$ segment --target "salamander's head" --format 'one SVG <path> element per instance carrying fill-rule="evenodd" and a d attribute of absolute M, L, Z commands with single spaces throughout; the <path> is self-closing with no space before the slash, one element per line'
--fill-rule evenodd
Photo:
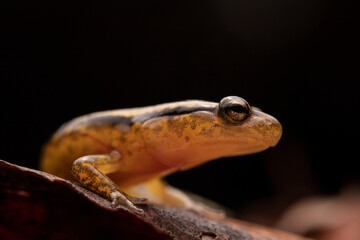
<path fill-rule="evenodd" d="M 152 154 L 166 165 L 183 169 L 188 168 L 219 157 L 249 154 L 264 150 L 277 144 L 282 134 L 282 128 L 280 123 L 273 117 L 256 108 L 252 108 L 244 99 L 234 96 L 224 97 L 219 103 L 200 101 L 185 101 L 159 106 L 160 111 L 151 118 L 144 121 L 142 125 L 145 131 L 143 131 L 145 141 L 148 148 L 152 149 Z"/>

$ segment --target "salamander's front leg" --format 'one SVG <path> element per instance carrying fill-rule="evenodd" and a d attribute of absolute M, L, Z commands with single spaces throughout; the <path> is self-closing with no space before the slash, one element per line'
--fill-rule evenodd
<path fill-rule="evenodd" d="M 141 214 L 143 213 L 143 210 L 138 208 L 130 201 L 128 196 L 118 188 L 118 186 L 108 178 L 105 174 L 106 174 L 118 171 L 120 166 L 119 161 L 121 159 L 121 155 L 118 152 L 114 151 L 108 154 L 92 155 L 84 156 L 78 159 L 73 163 L 72 168 L 72 173 L 77 180 L 87 188 L 103 196 L 112 201 L 113 206 L 119 204 L 128 207 L 129 209 Z"/>

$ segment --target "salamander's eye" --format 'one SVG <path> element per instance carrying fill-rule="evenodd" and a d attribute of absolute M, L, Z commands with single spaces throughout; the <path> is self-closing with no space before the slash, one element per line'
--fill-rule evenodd
<path fill-rule="evenodd" d="M 251 108 L 247 101 L 239 97 L 233 96 L 229 96 L 231 97 L 226 97 L 221 100 L 219 104 L 219 116 L 227 122 L 235 124 L 238 123 L 245 121 L 251 114 Z"/>

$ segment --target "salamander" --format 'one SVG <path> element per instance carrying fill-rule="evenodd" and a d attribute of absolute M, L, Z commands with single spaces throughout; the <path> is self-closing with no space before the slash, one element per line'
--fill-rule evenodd
<path fill-rule="evenodd" d="M 177 171 L 181 171 L 192 168 L 214 159 L 254 153 L 262 151 L 277 144 L 282 134 L 281 124 L 273 117 L 250 105 L 245 99 L 235 96 L 224 97 L 219 103 L 196 100 L 188 100 L 145 107 L 97 112 L 76 118 L 62 125 L 43 148 L 40 164 L 40 169 L 66 179 L 78 181 L 85 187 L 111 201 L 115 207 L 120 205 L 125 206 L 128 210 L 139 214 L 144 213 L 142 209 L 134 204 L 129 196 L 144 197 L 152 202 L 189 208 L 206 214 L 212 211 L 188 197 L 184 192 L 165 183 L 162 178 Z"/>

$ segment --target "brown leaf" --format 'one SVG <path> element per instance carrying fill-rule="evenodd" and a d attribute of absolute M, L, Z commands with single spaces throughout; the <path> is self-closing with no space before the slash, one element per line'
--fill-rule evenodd
<path fill-rule="evenodd" d="M 134 199 L 145 212 L 145 215 L 137 215 L 120 206 L 116 208 L 112 207 L 109 201 L 93 193 L 70 181 L 39 171 L 11 164 L 0 160 L 0 239 L 104 239 L 108 238 L 119 239 L 199 239 L 207 240 L 212 239 L 267 240 L 300 240 L 304 238 L 229 218 L 219 221 L 208 219 L 201 215 L 185 209 L 153 204 L 144 204 L 143 199 Z"/>

